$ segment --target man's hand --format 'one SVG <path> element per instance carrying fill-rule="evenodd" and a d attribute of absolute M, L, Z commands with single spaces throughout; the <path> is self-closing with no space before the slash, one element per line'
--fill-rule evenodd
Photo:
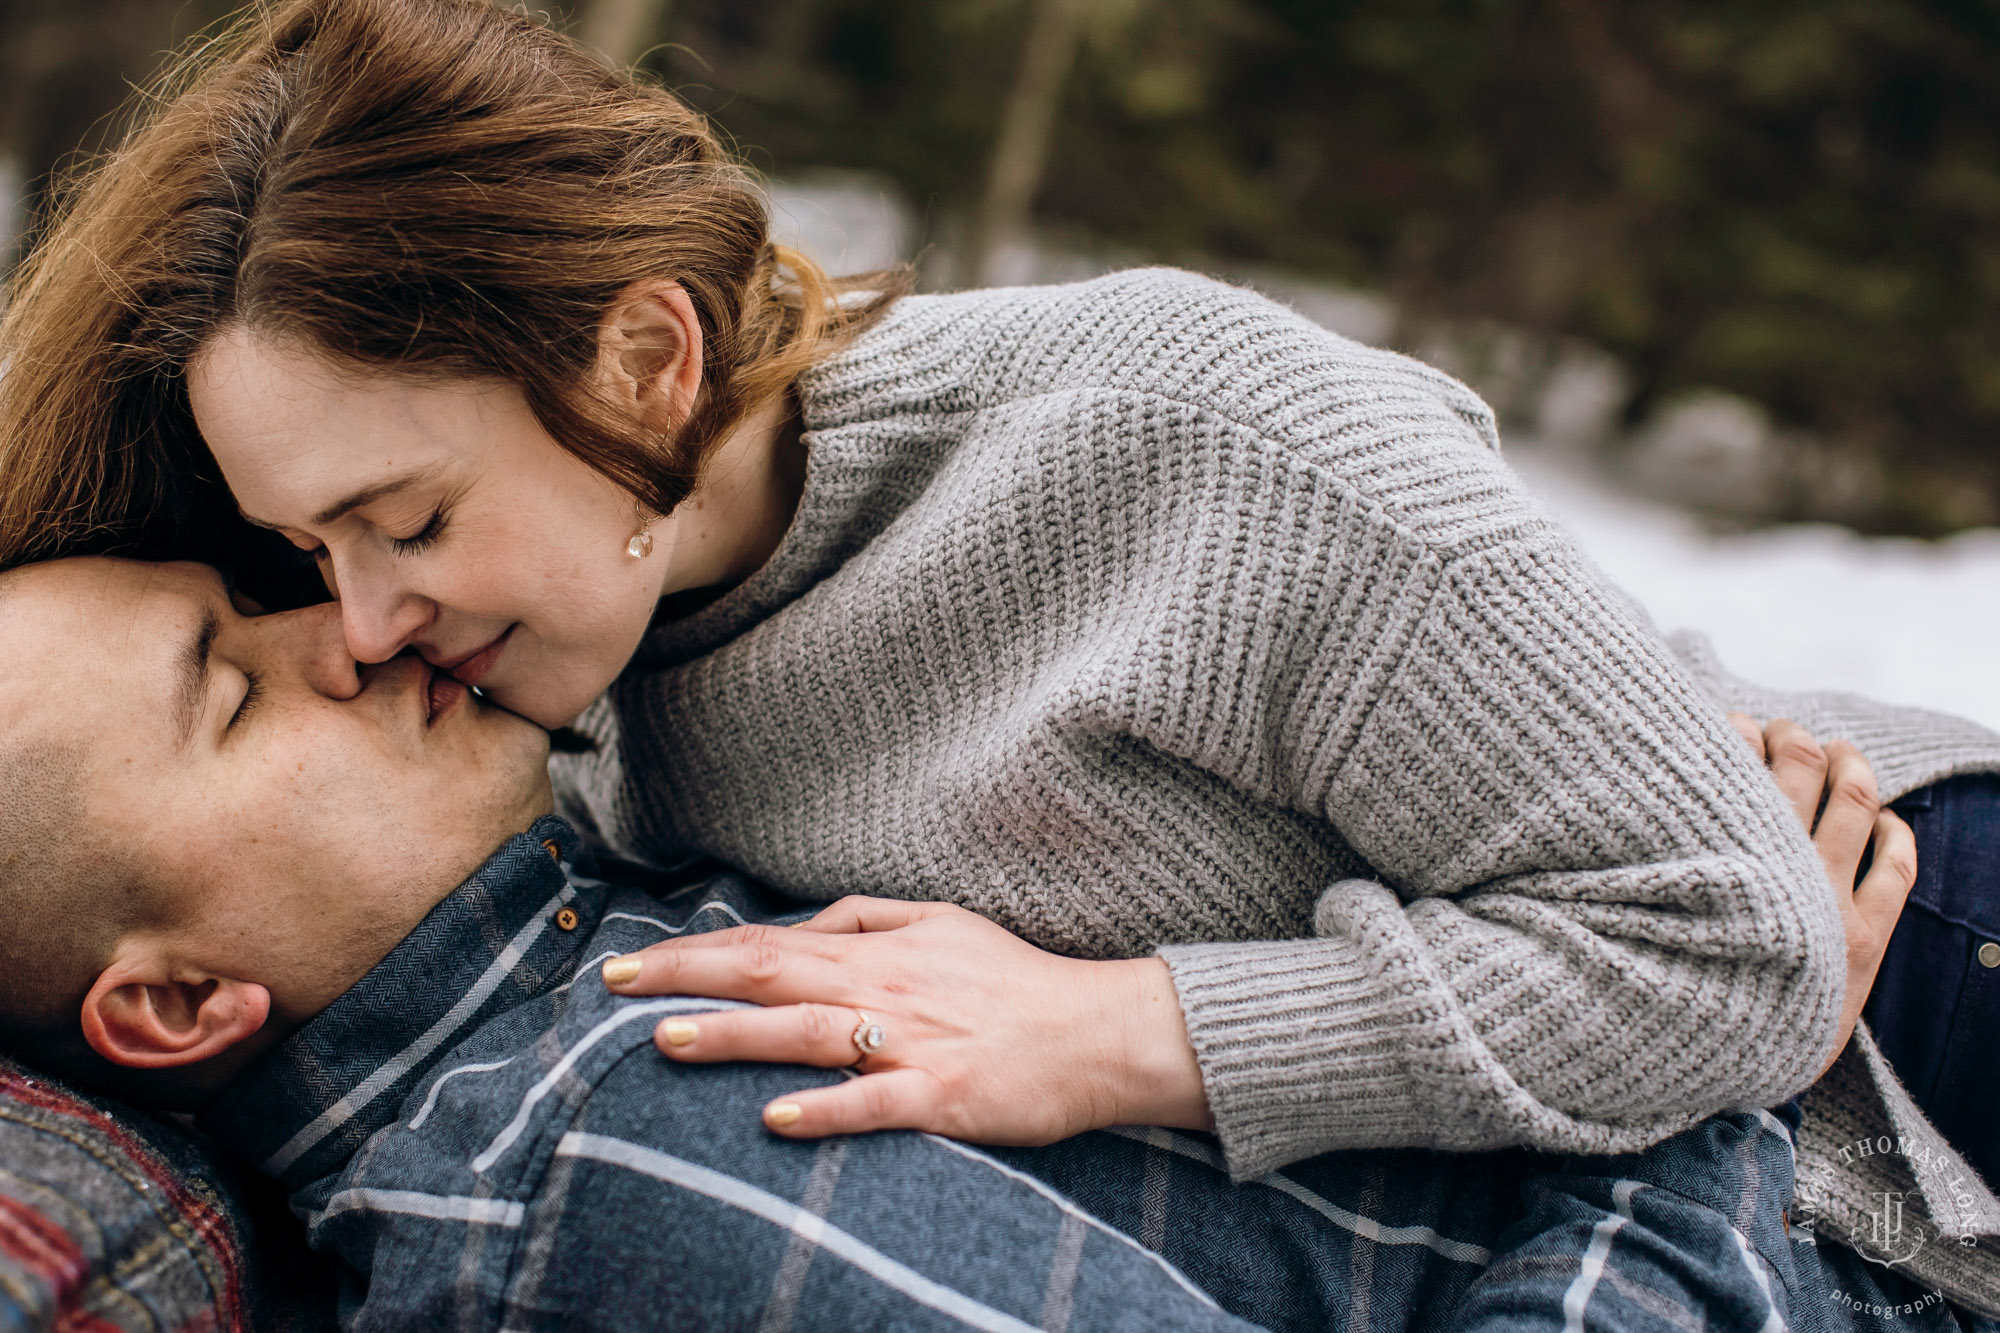
<path fill-rule="evenodd" d="M 773 1061 L 858 1070 L 851 1081 L 783 1097 L 764 1108 L 764 1123 L 778 1133 L 800 1138 L 892 1128 L 920 1129 L 974 1142 L 1035 1145 L 1115 1123 L 1147 1123 L 1186 1128 L 1209 1127 L 1207 1101 L 1168 969 L 1158 957 L 1095 963 L 1041 951 L 993 922 L 953 905 L 850 896 L 795 928 L 755 925 L 670 941 L 604 964 L 605 984 L 622 995 L 682 994 L 745 1000 L 765 1007 L 669 1018 L 656 1028 L 655 1043 L 671 1059 L 690 1062 Z M 862 1013 L 883 1032 L 880 1048 L 867 1053 L 855 1042 Z"/>
<path fill-rule="evenodd" d="M 1765 763 L 1813 839 L 1832 886 L 1846 937 L 1847 979 L 1839 1032 L 1822 1074 L 1846 1047 L 1866 1002 L 1917 871 L 1916 844 L 1908 824 L 1881 805 L 1872 768 L 1852 745 L 1841 739 L 1822 747 L 1801 725 L 1782 718 L 1761 729 L 1747 714 L 1731 713 L 1730 720 Z M 1868 873 L 1856 883 L 1863 853 L 1873 849 Z"/>

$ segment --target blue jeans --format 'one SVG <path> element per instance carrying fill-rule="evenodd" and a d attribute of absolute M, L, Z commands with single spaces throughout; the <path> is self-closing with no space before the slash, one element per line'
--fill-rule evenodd
<path fill-rule="evenodd" d="M 1916 791 L 1892 804 L 1916 833 L 1918 876 L 1864 1014 L 1887 1059 L 1930 1119 L 1988 1183 L 2000 1182 L 2000 775 L 1974 775 L 1947 780 Z"/>

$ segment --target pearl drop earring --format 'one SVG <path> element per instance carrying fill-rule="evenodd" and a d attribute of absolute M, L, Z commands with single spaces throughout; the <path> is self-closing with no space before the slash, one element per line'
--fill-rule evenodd
<path fill-rule="evenodd" d="M 650 555 L 654 544 L 654 540 L 649 530 L 643 528 L 631 535 L 626 548 L 627 554 L 634 559 L 644 559 Z"/>

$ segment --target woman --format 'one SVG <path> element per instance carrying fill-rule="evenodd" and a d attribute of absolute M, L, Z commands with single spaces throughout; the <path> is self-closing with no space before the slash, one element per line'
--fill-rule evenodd
<path fill-rule="evenodd" d="M 546 726 L 586 719 L 604 743 L 573 777 L 579 809 L 612 849 L 657 862 L 706 852 L 797 892 L 950 902 L 972 913 L 862 899 L 832 909 L 812 931 L 739 935 L 612 964 L 616 984 L 755 998 L 771 1008 L 661 1032 L 671 1056 L 862 1062 L 864 1077 L 765 1109 L 783 1134 L 913 1126 L 987 1142 L 1039 1142 L 1117 1122 L 1215 1129 L 1239 1178 L 1332 1149 L 1379 1146 L 1634 1149 L 1719 1108 L 1778 1102 L 1812 1080 L 1832 1050 L 1844 984 L 1840 929 L 1799 824 L 1721 717 L 1498 461 L 1490 413 L 1464 388 L 1417 363 L 1340 340 L 1260 298 L 1180 273 L 1141 272 L 1072 287 L 891 300 L 887 284 L 845 290 L 767 242 L 762 203 L 698 118 L 667 94 L 618 78 L 536 23 L 469 0 L 301 0 L 247 26 L 94 177 L 25 273 L 10 310 L 4 409 L 15 477 L 0 528 L 63 547 L 182 508 L 211 456 L 244 515 L 309 551 L 342 604 L 351 651 L 367 662 L 411 650 Z"/>

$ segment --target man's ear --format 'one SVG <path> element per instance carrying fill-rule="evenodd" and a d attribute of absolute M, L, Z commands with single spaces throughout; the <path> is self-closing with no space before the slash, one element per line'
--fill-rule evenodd
<path fill-rule="evenodd" d="M 699 318 L 687 293 L 678 282 L 650 279 L 634 282 L 621 291 L 608 308 L 599 330 L 598 372 L 602 385 L 616 403 L 630 407 L 645 425 L 662 433 L 676 430 L 693 412 L 703 377 L 703 343 Z"/>
<path fill-rule="evenodd" d="M 80 1022 L 87 1042 L 100 1056 L 118 1065 L 140 1069 L 167 1069 L 197 1064 L 223 1054 L 260 1032 L 269 1016 L 271 999 L 267 989 L 259 984 L 209 976 L 180 977 L 151 960 L 117 960 L 101 973 L 84 1000 Z"/>

